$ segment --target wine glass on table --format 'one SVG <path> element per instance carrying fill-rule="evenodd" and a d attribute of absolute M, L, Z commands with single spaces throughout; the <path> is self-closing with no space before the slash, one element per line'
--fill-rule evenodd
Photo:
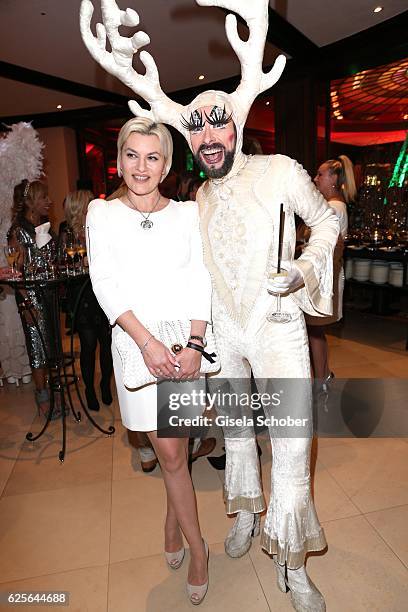
<path fill-rule="evenodd" d="M 76 251 L 78 255 L 80 263 L 80 269 L 79 267 L 80 274 L 84 274 L 84 259 L 87 253 L 86 246 L 86 241 L 84 236 L 80 235 L 77 239 Z"/>
<path fill-rule="evenodd" d="M 67 234 L 65 242 L 65 252 L 67 256 L 67 275 L 75 276 L 75 256 L 77 252 L 77 249 L 75 237 L 71 234 Z"/>

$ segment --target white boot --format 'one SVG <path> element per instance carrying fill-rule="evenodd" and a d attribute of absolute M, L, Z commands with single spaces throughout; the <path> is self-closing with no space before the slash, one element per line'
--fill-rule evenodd
<path fill-rule="evenodd" d="M 281 565 L 277 562 L 276 557 L 274 554 L 274 561 L 276 569 L 277 581 L 278 588 L 284 593 L 287 593 L 288 589 L 286 581 L 286 567 L 285 565 Z"/>
<path fill-rule="evenodd" d="M 295 570 L 287 569 L 287 584 L 290 590 L 290 593 L 292 604 L 296 612 L 326 612 L 326 606 L 323 596 L 308 576 L 304 565 Z"/>
<path fill-rule="evenodd" d="M 242 556 L 247 553 L 251 546 L 252 542 L 252 538 L 260 534 L 260 514 L 254 514 L 245 510 L 243 510 L 238 512 L 236 519 L 225 541 L 225 550 L 228 555 L 233 558 L 237 558 Z"/>

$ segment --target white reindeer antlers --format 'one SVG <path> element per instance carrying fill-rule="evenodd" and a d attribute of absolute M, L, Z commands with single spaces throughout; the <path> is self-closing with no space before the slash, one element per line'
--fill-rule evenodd
<path fill-rule="evenodd" d="M 91 0 L 82 0 L 80 12 L 80 24 L 81 34 L 85 44 L 93 58 L 108 72 L 116 76 L 126 85 L 150 104 L 152 111 L 146 111 L 134 100 L 129 102 L 130 109 L 135 115 L 148 117 L 154 120 L 168 123 L 180 130 L 180 115 L 185 108 L 168 98 L 161 88 L 157 67 L 153 58 L 147 51 L 140 52 L 140 58 L 146 69 L 146 75 L 141 75 L 135 71 L 132 65 L 133 57 L 140 49 L 150 43 L 150 38 L 145 32 L 139 31 L 130 38 L 121 36 L 117 29 L 122 25 L 137 27 L 140 21 L 137 12 L 129 8 L 124 11 L 119 9 L 115 0 L 101 0 L 102 15 L 104 24 L 98 23 L 96 27 L 97 37 L 91 32 L 91 22 L 94 8 Z M 113 52 L 106 51 L 106 38 L 108 38 Z"/>
<path fill-rule="evenodd" d="M 135 71 L 132 65 L 133 56 L 143 47 L 150 43 L 150 38 L 145 32 L 139 31 L 130 38 L 121 36 L 117 29 L 122 25 L 134 27 L 139 25 L 139 15 L 133 9 L 120 10 L 115 0 L 100 0 L 104 24 L 96 24 L 96 38 L 91 31 L 91 22 L 94 8 L 91 0 L 81 0 L 80 25 L 82 37 L 93 58 L 110 73 L 116 76 L 137 94 L 150 104 L 151 110 L 146 112 L 135 100 L 129 102 L 130 108 L 135 115 L 143 116 L 172 125 L 185 136 L 188 136 L 180 121 L 182 114 L 191 111 L 195 101 L 186 108 L 168 98 L 161 88 L 157 66 L 152 56 L 146 51 L 140 52 L 140 58 L 146 69 L 146 75 L 141 75 Z M 226 18 L 226 31 L 228 39 L 240 61 L 242 74 L 241 82 L 236 91 L 228 97 L 234 112 L 234 119 L 243 125 L 252 104 L 257 95 L 273 86 L 281 76 L 286 60 L 285 56 L 279 55 L 269 73 L 264 73 L 262 69 L 263 54 L 268 25 L 268 0 L 195 0 L 201 6 L 216 6 L 236 12 L 246 21 L 249 29 L 249 39 L 243 42 L 238 33 L 236 15 L 228 14 Z M 106 41 L 108 37 L 113 52 L 106 51 Z"/>
<path fill-rule="evenodd" d="M 226 31 L 227 37 L 240 62 L 242 75 L 241 82 L 236 91 L 231 96 L 243 110 L 246 106 L 248 112 L 257 95 L 272 87 L 279 79 L 285 67 L 286 59 L 284 55 L 279 55 L 271 69 L 268 73 L 264 73 L 262 69 L 263 56 L 268 27 L 268 0 L 195 0 L 201 6 L 215 6 L 233 11 L 246 21 L 249 29 L 249 37 L 246 42 L 241 39 L 238 33 L 236 15 L 228 14 L 226 18 Z"/>

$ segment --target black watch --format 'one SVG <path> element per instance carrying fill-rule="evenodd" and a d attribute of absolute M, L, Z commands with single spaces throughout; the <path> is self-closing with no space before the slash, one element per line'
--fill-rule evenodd
<path fill-rule="evenodd" d="M 196 335 L 190 335 L 189 340 L 197 340 L 201 341 L 202 344 L 204 348 L 207 346 L 207 342 L 205 338 L 205 337 L 200 336 Z"/>

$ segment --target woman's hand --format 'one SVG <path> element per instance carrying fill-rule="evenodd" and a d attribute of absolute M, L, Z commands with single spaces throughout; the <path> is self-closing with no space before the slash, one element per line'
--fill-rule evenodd
<path fill-rule="evenodd" d="M 168 348 L 158 340 L 152 337 L 142 354 L 146 365 L 152 375 L 158 378 L 163 378 L 174 379 L 178 377 L 178 360 Z"/>
<path fill-rule="evenodd" d="M 188 348 L 184 348 L 177 356 L 177 360 L 180 365 L 180 368 L 177 376 L 177 380 L 181 380 L 198 379 L 200 375 L 201 361 L 202 356 L 200 352 L 194 349 Z"/>

